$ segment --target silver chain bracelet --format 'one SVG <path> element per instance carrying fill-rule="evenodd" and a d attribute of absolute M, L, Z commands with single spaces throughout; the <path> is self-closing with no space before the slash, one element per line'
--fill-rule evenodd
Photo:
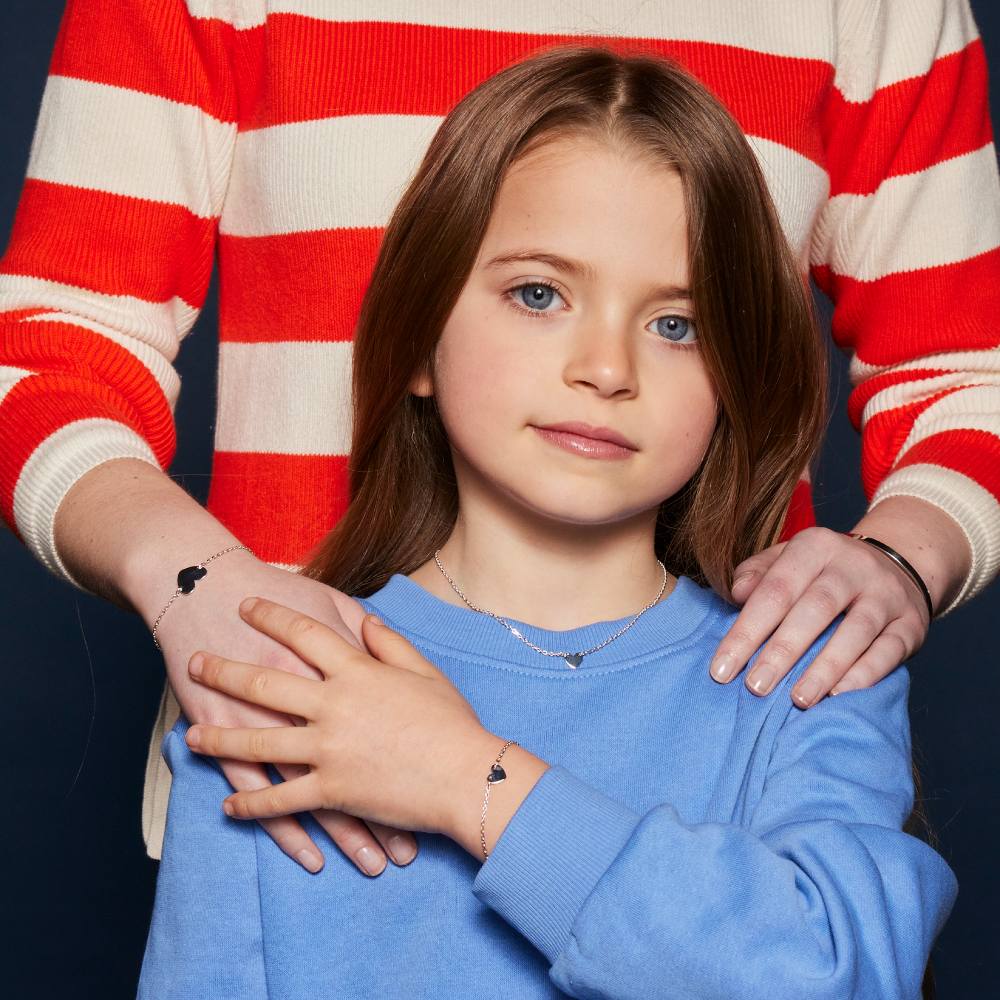
<path fill-rule="evenodd" d="M 509 745 L 520 745 L 512 740 L 508 740 L 492 765 L 486 780 L 487 781 L 481 817 L 481 843 L 484 862 L 488 857 L 485 836 L 485 821 L 490 790 L 493 784 L 503 781 L 507 776 L 505 771 L 499 762 Z"/>
<path fill-rule="evenodd" d="M 206 564 L 214 559 L 233 551 L 244 550 L 252 553 L 251 549 L 242 545 L 235 545 L 214 554 L 198 564 L 186 567 L 178 573 L 177 582 L 177 588 L 175 592 L 154 622 L 152 628 L 152 635 L 154 643 L 157 649 L 161 649 L 156 636 L 156 629 L 163 616 L 174 601 L 180 596 L 190 594 L 194 589 L 196 582 L 207 574 Z"/>

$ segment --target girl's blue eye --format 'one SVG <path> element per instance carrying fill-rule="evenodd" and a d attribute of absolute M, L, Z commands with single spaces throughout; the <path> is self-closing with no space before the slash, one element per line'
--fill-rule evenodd
<path fill-rule="evenodd" d="M 654 321 L 657 326 L 657 330 L 664 338 L 674 343 L 682 343 L 686 335 L 694 329 L 694 321 L 679 315 L 666 315 Z M 691 344 L 694 341 L 686 341 Z"/>
<path fill-rule="evenodd" d="M 518 303 L 531 311 L 544 311 L 558 293 L 554 287 L 546 283 L 540 282 L 532 282 L 517 286 L 511 291 Z"/>

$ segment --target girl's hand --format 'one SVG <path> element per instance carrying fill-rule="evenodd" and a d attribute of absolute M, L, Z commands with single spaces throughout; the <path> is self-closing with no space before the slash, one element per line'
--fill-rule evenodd
<path fill-rule="evenodd" d="M 791 695 L 798 707 L 808 708 L 827 694 L 872 686 L 915 653 L 925 640 L 929 624 L 926 605 L 915 583 L 887 557 L 865 542 L 817 525 L 800 531 L 790 540 L 768 548 L 740 564 L 735 571 L 731 603 L 746 603 L 718 649 L 710 670 L 716 681 L 727 682 L 737 675 L 764 641 L 768 640 L 746 680 L 747 688 L 759 695 L 767 695 L 837 615 L 848 607 L 847 615 L 796 684 Z"/>
<path fill-rule="evenodd" d="M 305 775 L 261 791 L 236 793 L 224 802 L 228 814 L 240 818 L 270 817 L 317 808 L 336 809 L 380 823 L 436 833 L 451 829 L 455 792 L 474 755 L 489 757 L 497 740 L 482 727 L 474 710 L 448 678 L 403 637 L 371 616 L 364 619 L 363 638 L 373 656 L 354 647 L 334 630 L 302 613 L 264 599 L 240 605 L 240 616 L 251 625 L 286 646 L 320 671 L 321 679 L 309 679 L 204 653 L 192 657 L 191 671 L 204 684 L 250 702 L 305 718 L 306 727 L 238 729 L 199 725 L 188 730 L 188 743 L 196 752 L 248 761 L 263 760 L 309 765 Z"/>
<path fill-rule="evenodd" d="M 259 707 L 191 680 L 187 665 L 195 649 L 211 647 L 227 656 L 275 668 L 275 672 L 312 678 L 323 676 L 290 649 L 243 622 L 235 611 L 240 601 L 250 593 L 263 594 L 301 610 L 346 636 L 344 642 L 360 649 L 360 623 L 365 611 L 357 601 L 315 580 L 269 565 L 246 552 L 234 552 L 212 563 L 193 593 L 175 601 L 160 623 L 157 634 L 163 653 L 169 681 L 186 718 L 192 723 L 245 727 L 305 725 L 288 714 Z M 410 863 L 417 853 L 417 841 L 411 832 L 371 823 L 337 810 L 317 809 L 313 817 L 350 861 L 368 875 L 379 875 L 387 863 L 387 854 L 399 865 Z M 284 853 L 311 871 L 318 871 L 324 864 L 323 854 L 295 816 L 280 816 L 259 822 Z M 266 793 L 275 786 L 260 757 L 253 760 L 221 759 L 218 765 L 234 790 Z M 308 773 L 308 768 L 265 758 L 286 781 Z"/>

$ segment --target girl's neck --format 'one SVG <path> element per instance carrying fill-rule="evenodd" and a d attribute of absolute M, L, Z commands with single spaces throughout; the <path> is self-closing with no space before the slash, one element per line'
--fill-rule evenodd
<path fill-rule="evenodd" d="M 663 573 L 654 554 L 650 531 L 599 539 L 535 539 L 519 535 L 471 530 L 461 519 L 438 555 L 444 569 L 470 602 L 493 613 L 550 630 L 569 630 L 600 621 L 612 621 L 632 616 L 656 598 L 663 583 Z M 467 607 L 432 558 L 407 576 L 438 598 L 461 607 Z M 660 602 L 672 593 L 677 578 L 668 571 Z"/>

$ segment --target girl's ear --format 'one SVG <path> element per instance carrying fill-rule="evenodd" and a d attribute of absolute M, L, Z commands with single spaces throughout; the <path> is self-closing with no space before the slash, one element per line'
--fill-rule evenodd
<path fill-rule="evenodd" d="M 413 395 L 425 397 L 431 397 L 434 393 L 433 381 L 425 366 L 413 377 L 409 385 L 409 390 Z"/>

